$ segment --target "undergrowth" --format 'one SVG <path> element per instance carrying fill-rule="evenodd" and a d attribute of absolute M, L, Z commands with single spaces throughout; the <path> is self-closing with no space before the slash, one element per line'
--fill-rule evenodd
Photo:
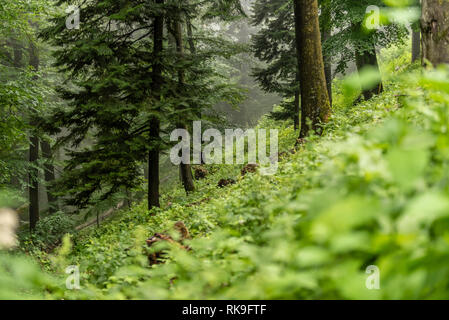
<path fill-rule="evenodd" d="M 44 264 L 51 275 L 42 275 L 36 267 L 26 267 L 24 273 L 37 279 L 34 283 L 22 284 L 23 292 L 58 299 L 437 299 L 447 299 L 449 295 L 449 169 L 449 70 L 443 69 L 421 73 L 415 65 L 399 69 L 394 65 L 401 56 L 389 65 L 383 66 L 384 70 L 395 70 L 396 75 L 385 79 L 385 92 L 369 101 L 354 105 L 338 96 L 351 89 L 351 81 L 336 82 L 337 96 L 332 119 L 325 127 L 323 137 L 312 136 L 295 150 L 296 134 L 290 124 L 262 119 L 259 127 L 279 129 L 280 151 L 284 153 L 277 174 L 265 177 L 257 173 L 240 177 L 241 166 L 210 166 L 208 178 L 197 182 L 197 192 L 187 197 L 179 186 L 163 196 L 162 208 L 148 213 L 145 202 L 125 211 L 99 228 L 84 231 L 65 241 L 56 254 L 49 257 Z M 193 238 L 189 242 L 190 252 L 165 243 L 167 253 L 165 263 L 149 267 L 145 239 L 157 232 L 170 231 L 176 221 L 184 221 Z M 64 290 L 64 268 L 68 265 L 79 265 L 81 273 L 81 290 Z M 380 290 L 368 290 L 366 284 L 368 266 L 375 266 L 380 271 Z M 217 181 L 223 178 L 237 179 L 237 183 L 223 189 L 217 188 Z M 0 296 L 4 290 L 13 290 L 13 285 L 3 286 L 9 279 L 0 271 Z M 8 263 L 13 264 L 12 260 L 2 260 L 0 270 Z M 45 293 L 38 291 L 42 286 L 46 287 Z"/>

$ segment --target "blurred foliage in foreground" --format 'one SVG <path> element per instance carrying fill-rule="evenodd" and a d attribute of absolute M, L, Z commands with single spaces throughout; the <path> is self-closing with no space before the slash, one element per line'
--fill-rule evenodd
<path fill-rule="evenodd" d="M 276 176 L 248 175 L 229 188 L 217 192 L 216 181 L 238 175 L 238 168 L 229 166 L 208 168 L 213 175 L 199 183 L 198 192 L 187 198 L 178 188 L 165 196 L 165 207 L 152 216 L 145 209 L 145 204 L 135 207 L 101 228 L 79 234 L 73 238 L 73 249 L 67 238 L 57 254 L 37 256 L 46 273 L 20 256 L 4 253 L 0 259 L 0 298 L 35 297 L 58 299 L 357 299 L 449 299 L 449 134 L 449 68 L 423 72 L 412 67 L 404 71 L 399 59 L 383 68 L 398 74 L 386 83 L 386 93 L 369 101 L 353 106 L 341 96 L 342 92 L 352 93 L 351 80 L 337 84 L 336 110 L 322 137 L 312 137 L 294 154 L 287 153 Z M 193 249 L 189 252 L 168 246 L 167 263 L 149 267 L 146 257 L 145 237 L 169 228 L 178 220 L 184 221 L 194 238 L 188 245 Z M 263 120 L 259 126 L 280 128 L 280 150 L 289 150 L 294 143 L 296 134 L 287 124 Z M 63 269 L 68 265 L 80 265 L 82 290 L 66 291 Z M 368 276 L 365 271 L 370 264 L 380 269 L 380 290 L 368 290 L 365 285 Z M 211 198 L 196 206 L 186 204 Z"/>

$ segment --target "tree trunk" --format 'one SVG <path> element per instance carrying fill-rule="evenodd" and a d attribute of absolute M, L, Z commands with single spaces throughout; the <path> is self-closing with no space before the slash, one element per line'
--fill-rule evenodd
<path fill-rule="evenodd" d="M 357 67 L 359 74 L 363 68 L 370 66 L 375 68 L 380 74 L 380 70 L 378 65 L 376 52 L 374 44 L 372 44 L 372 50 L 361 53 L 357 50 L 355 50 L 356 62 Z M 383 91 L 383 85 L 380 81 L 379 85 L 371 89 L 362 87 L 362 93 L 366 101 L 367 100 L 371 99 L 374 95 L 379 94 Z"/>
<path fill-rule="evenodd" d="M 196 53 L 196 48 L 193 36 L 193 29 L 192 24 L 189 18 L 187 17 L 186 16 L 187 33 L 189 45 L 189 50 L 192 55 L 195 55 Z M 204 159 L 203 152 L 201 149 L 201 164 L 205 164 Z M 202 120 L 202 113 L 200 109 L 197 114 L 200 120 L 201 118 Z"/>
<path fill-rule="evenodd" d="M 187 31 L 189 46 L 189 48 L 192 54 L 196 54 L 196 49 L 193 37 L 193 28 L 190 19 L 187 17 L 186 19 Z"/>
<path fill-rule="evenodd" d="M 155 207 L 160 207 L 159 196 L 160 198 L 159 189 L 159 157 L 160 129 L 160 122 L 157 117 L 153 117 L 150 122 L 150 145 L 148 168 L 148 206 L 149 210 Z"/>
<path fill-rule="evenodd" d="M 150 122 L 150 142 L 148 178 L 148 206 L 149 210 L 155 207 L 160 207 L 159 180 L 159 162 L 160 140 L 160 121 L 158 116 L 153 116 Z M 152 89 L 155 102 L 159 103 L 161 99 L 161 93 L 163 81 L 162 74 L 162 70 L 161 55 L 163 51 L 163 42 L 164 20 L 163 14 L 160 14 L 155 17 L 154 22 L 153 40 L 154 50 L 153 49 L 154 60 L 152 74 L 152 81 L 153 79 Z M 163 4 L 165 0 L 156 0 L 156 4 Z M 160 111 L 159 106 L 156 111 L 156 112 Z"/>
<path fill-rule="evenodd" d="M 195 191 L 195 189 L 192 172 L 191 170 L 191 166 L 187 164 L 181 164 L 180 167 L 180 171 L 182 183 L 187 194 L 188 194 Z"/>
<path fill-rule="evenodd" d="M 29 154 L 30 169 L 29 172 L 29 199 L 30 203 L 29 210 L 30 230 L 32 231 L 35 229 L 36 225 L 39 220 L 39 185 L 38 178 L 39 172 L 37 168 L 38 163 L 37 163 L 39 155 L 39 139 L 34 133 L 30 139 Z M 39 68 L 39 59 L 38 50 L 35 44 L 31 40 L 30 43 L 29 50 L 30 60 L 29 65 L 37 72 Z M 32 127 L 34 125 L 31 123 Z"/>
<path fill-rule="evenodd" d="M 332 108 L 332 102 L 333 104 L 332 95 L 332 78 L 333 80 L 332 73 L 332 66 L 330 57 L 326 56 L 324 52 L 323 53 L 324 65 L 324 69 L 327 88 L 329 99 L 330 104 L 330 108 Z M 323 40 L 322 38 L 323 43 L 330 38 L 331 34 L 330 30 L 327 29 L 323 30 L 322 34 Z"/>
<path fill-rule="evenodd" d="M 51 147 L 49 142 L 45 141 L 41 141 L 40 145 L 41 145 L 42 156 L 45 158 L 46 162 L 44 168 L 44 173 L 46 184 L 46 188 L 47 196 L 49 207 L 49 212 L 54 213 L 59 210 L 58 201 L 57 197 L 54 196 L 51 190 L 51 184 L 55 179 L 55 172 L 52 158 L 52 152 Z"/>
<path fill-rule="evenodd" d="M 39 187 L 38 178 L 39 172 L 36 168 L 38 159 L 39 147 L 39 139 L 35 136 L 30 137 L 29 156 L 29 161 L 31 166 L 29 170 L 29 203 L 30 201 L 29 210 L 30 230 L 32 231 L 35 229 L 36 225 L 39 220 Z"/>
<path fill-rule="evenodd" d="M 316 134 L 321 134 L 320 124 L 327 122 L 330 115 L 330 105 L 324 70 L 324 65 L 322 53 L 321 38 L 318 17 L 318 7 L 317 0 L 293 0 L 294 2 L 297 57 L 299 65 L 301 100 L 301 127 L 300 138 L 306 138 L 312 129 Z"/>
<path fill-rule="evenodd" d="M 417 61 L 420 57 L 421 51 L 421 35 L 420 31 L 412 31 L 412 62 L 413 62 Z"/>
<path fill-rule="evenodd" d="M 434 67 L 440 64 L 449 63 L 449 0 L 422 0 L 422 7 L 421 29 L 422 37 L 422 51 L 423 65 L 427 65 L 428 60 Z"/>
<path fill-rule="evenodd" d="M 294 129 L 296 132 L 299 128 L 299 120 L 300 102 L 300 89 L 299 87 L 295 89 L 294 111 Z M 297 81 L 297 85 L 299 82 L 299 76 L 298 74 Z"/>
<path fill-rule="evenodd" d="M 192 172 L 190 164 L 180 163 L 180 171 L 181 175 L 182 183 L 187 194 L 196 190 L 194 185 Z M 181 19 L 180 15 L 178 15 L 177 20 L 174 27 L 177 53 L 180 59 L 182 59 L 184 55 L 183 39 L 182 32 L 182 26 L 180 21 Z M 182 92 L 184 90 L 185 76 L 184 72 L 181 68 L 178 73 L 178 80 L 179 88 L 178 92 Z M 178 128 L 182 128 L 187 129 L 187 126 L 180 120 L 178 124 Z M 181 111 L 184 108 L 180 106 L 178 107 Z"/>
<path fill-rule="evenodd" d="M 23 62 L 23 54 L 22 50 L 23 48 L 21 44 L 15 39 L 12 39 L 6 42 L 12 47 L 13 51 L 13 59 L 9 54 L 8 52 L 7 56 L 8 60 L 12 59 L 13 65 L 14 68 L 21 69 L 24 67 Z M 21 188 L 21 182 L 18 175 L 11 177 L 11 181 L 10 181 L 12 186 L 18 189 Z M 7 61 L 10 62 L 12 61 Z"/>

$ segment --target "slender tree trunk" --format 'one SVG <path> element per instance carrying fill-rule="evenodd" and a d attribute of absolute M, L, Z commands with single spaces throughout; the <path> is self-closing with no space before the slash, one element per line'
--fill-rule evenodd
<path fill-rule="evenodd" d="M 45 141 L 41 141 L 40 145 L 41 145 L 42 156 L 45 158 L 46 162 L 44 168 L 45 169 L 44 174 L 46 183 L 46 187 L 47 197 L 49 205 L 49 212 L 54 213 L 59 210 L 58 201 L 57 197 L 54 196 L 51 189 L 51 184 L 55 179 L 55 172 L 53 162 L 52 164 L 53 159 L 51 147 L 49 142 Z"/>
<path fill-rule="evenodd" d="M 193 37 L 193 29 L 192 24 L 189 18 L 186 19 L 187 31 L 189 46 L 189 48 L 192 54 L 196 54 L 196 49 Z"/>
<path fill-rule="evenodd" d="M 299 65 L 301 100 L 301 127 L 300 138 L 306 138 L 312 129 L 316 134 L 321 134 L 320 124 L 327 122 L 330 115 L 330 105 L 325 76 L 321 42 L 321 38 L 318 17 L 318 7 L 317 0 L 294 0 L 296 42 L 297 56 Z"/>
<path fill-rule="evenodd" d="M 182 183 L 187 194 L 191 192 L 195 191 L 195 185 L 194 187 L 193 177 L 190 164 L 180 163 L 180 171 L 181 175 Z M 177 53 L 180 59 L 182 59 L 184 55 L 183 39 L 182 32 L 182 26 L 180 21 L 181 19 L 180 15 L 179 15 L 174 27 Z M 184 72 L 181 68 L 178 73 L 179 92 L 182 92 L 184 86 L 185 80 L 185 76 Z M 187 126 L 180 120 L 177 127 L 187 129 Z M 181 107 L 177 107 L 181 110 L 184 109 Z"/>
<path fill-rule="evenodd" d="M 332 102 L 333 104 L 332 97 L 332 78 L 333 80 L 332 71 L 332 66 L 331 62 L 330 57 L 326 56 L 324 52 L 323 51 L 324 65 L 324 69 L 327 88 L 329 99 L 331 109 L 332 107 Z M 330 38 L 331 35 L 330 30 L 324 30 L 322 34 L 323 40 L 322 38 L 323 43 Z"/>
<path fill-rule="evenodd" d="M 332 108 L 333 101 L 332 96 L 332 82 L 333 78 L 332 71 L 332 64 L 331 57 L 324 52 L 324 48 L 323 44 L 331 38 L 332 27 L 331 22 L 331 6 L 329 2 L 321 2 L 321 10 L 322 20 L 327 22 L 321 26 L 321 31 L 323 51 L 324 69 L 330 105 L 331 110 Z"/>
<path fill-rule="evenodd" d="M 13 61 L 13 64 L 14 68 L 21 69 L 24 67 L 23 62 L 23 54 L 22 50 L 23 48 L 21 44 L 15 39 L 10 39 L 10 40 L 6 42 L 12 47 L 13 51 L 13 57 L 8 53 L 7 57 L 10 61 L 9 62 Z M 11 185 L 14 187 L 19 188 L 21 187 L 21 183 L 19 178 L 16 174 L 11 177 Z"/>
<path fill-rule="evenodd" d="M 150 122 L 150 143 L 151 145 L 149 153 L 148 172 L 148 206 L 149 210 L 155 207 L 160 207 L 159 196 L 160 198 L 159 189 L 159 153 L 160 149 L 159 145 L 160 141 L 160 122 L 158 118 L 154 117 Z"/>
<path fill-rule="evenodd" d="M 417 61 L 420 57 L 421 53 L 421 32 L 419 31 L 412 31 L 412 62 L 413 62 Z"/>
<path fill-rule="evenodd" d="M 294 109 L 294 130 L 296 131 L 300 129 L 300 104 L 301 100 L 300 83 L 299 64 L 298 62 L 296 73 L 296 86 L 295 90 Z"/>
<path fill-rule="evenodd" d="M 299 120 L 300 102 L 300 89 L 299 87 L 295 89 L 294 111 L 294 129 L 296 132 L 299 128 Z M 299 84 L 299 75 L 297 75 L 297 84 Z"/>
<path fill-rule="evenodd" d="M 418 21 L 412 24 L 412 63 L 413 63 L 419 59 L 420 59 L 421 55 L 421 37 L 420 22 Z M 419 6 L 420 10 L 421 8 L 421 0 L 415 0 L 413 5 Z"/>
<path fill-rule="evenodd" d="M 29 203 L 30 201 L 29 210 L 30 230 L 32 231 L 35 229 L 36 225 L 39 220 L 39 188 L 38 177 L 39 171 L 34 167 L 29 168 Z M 30 137 L 29 156 L 29 161 L 31 166 L 37 166 L 38 157 L 39 149 L 39 139 L 35 136 Z"/>
<path fill-rule="evenodd" d="M 189 18 L 188 17 L 186 18 L 187 32 L 189 46 L 189 50 L 192 55 L 195 55 L 196 53 L 196 48 L 193 36 L 193 27 L 191 22 Z M 201 164 L 205 164 L 203 155 L 203 151 L 201 149 Z M 199 119 L 202 119 L 202 113 L 200 109 L 198 112 L 198 115 Z"/>
<path fill-rule="evenodd" d="M 180 170 L 181 180 L 185 190 L 187 194 L 188 194 L 195 191 L 195 189 L 192 172 L 191 170 L 191 166 L 187 164 L 181 164 L 180 166 Z"/>
<path fill-rule="evenodd" d="M 428 60 L 434 66 L 441 64 L 449 63 L 449 0 L 422 0 L 422 7 L 421 29 L 422 37 L 422 51 L 423 65 L 426 65 Z"/>
<path fill-rule="evenodd" d="M 148 206 L 149 210 L 155 207 L 160 207 L 159 180 L 159 163 L 160 141 L 160 121 L 158 116 L 153 116 L 150 122 L 150 142 L 148 178 Z M 159 103 L 161 99 L 162 83 L 163 85 L 161 56 L 163 49 L 164 16 L 162 14 L 155 17 L 154 22 L 153 40 L 154 46 L 153 54 L 154 56 L 154 61 L 152 75 L 153 80 L 152 89 L 155 102 Z M 165 0 L 155 0 L 157 4 L 163 4 Z M 159 106 L 156 111 L 160 111 Z"/>
<path fill-rule="evenodd" d="M 380 73 L 375 47 L 373 42 L 372 46 L 372 50 L 361 53 L 357 49 L 355 52 L 356 62 L 357 67 L 359 74 L 363 68 L 370 66 L 375 68 Z M 379 94 L 383 92 L 383 85 L 380 81 L 379 85 L 374 88 L 368 89 L 370 88 L 362 88 L 362 93 L 366 101 L 367 100 L 371 99 L 374 95 Z"/>
<path fill-rule="evenodd" d="M 39 172 L 37 168 L 37 163 L 39 155 L 39 138 L 34 134 L 30 137 L 29 156 L 30 167 L 29 174 L 29 198 L 30 204 L 29 208 L 30 230 L 32 231 L 35 229 L 36 225 L 39 220 L 39 185 L 38 178 Z M 37 72 L 39 68 L 39 58 L 38 49 L 34 43 L 30 41 L 29 51 L 30 59 L 29 65 Z M 33 123 L 30 124 L 33 126 Z"/>

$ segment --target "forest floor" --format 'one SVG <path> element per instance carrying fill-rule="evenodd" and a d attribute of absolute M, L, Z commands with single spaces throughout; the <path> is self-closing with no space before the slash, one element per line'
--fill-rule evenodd
<path fill-rule="evenodd" d="M 444 130 L 449 106 L 449 81 L 444 70 L 425 75 L 406 62 L 410 58 L 402 52 L 389 52 L 391 57 L 383 67 L 385 92 L 368 101 L 352 105 L 359 93 L 355 88 L 359 80 L 350 79 L 336 81 L 333 115 L 322 136 L 312 136 L 292 152 L 297 136 L 290 123 L 262 118 L 259 127 L 279 129 L 279 150 L 282 155 L 277 173 L 271 176 L 264 176 L 257 172 L 241 176 L 242 165 L 213 165 L 205 167 L 209 173 L 206 178 L 195 182 L 197 191 L 187 196 L 179 184 L 162 196 L 162 207 L 149 213 L 144 202 L 117 214 L 97 228 L 88 228 L 64 240 L 62 245 L 52 257 L 39 256 L 40 262 L 55 277 L 62 274 L 58 269 L 70 265 L 78 266 L 81 273 L 81 289 L 52 292 L 49 297 L 71 299 L 406 299 L 447 297 L 449 273 L 445 263 L 449 258 L 449 236 L 445 225 L 449 224 L 448 170 L 449 142 Z M 371 290 L 367 281 L 369 268 L 380 270 L 382 290 Z M 188 228 L 191 239 L 182 239 L 173 226 L 180 221 Z M 171 241 L 159 241 L 149 248 L 146 241 L 159 233 L 171 237 Z M 216 186 L 221 179 L 232 179 L 237 182 L 223 188 Z M 156 255 L 160 257 L 159 263 L 150 265 Z"/>

